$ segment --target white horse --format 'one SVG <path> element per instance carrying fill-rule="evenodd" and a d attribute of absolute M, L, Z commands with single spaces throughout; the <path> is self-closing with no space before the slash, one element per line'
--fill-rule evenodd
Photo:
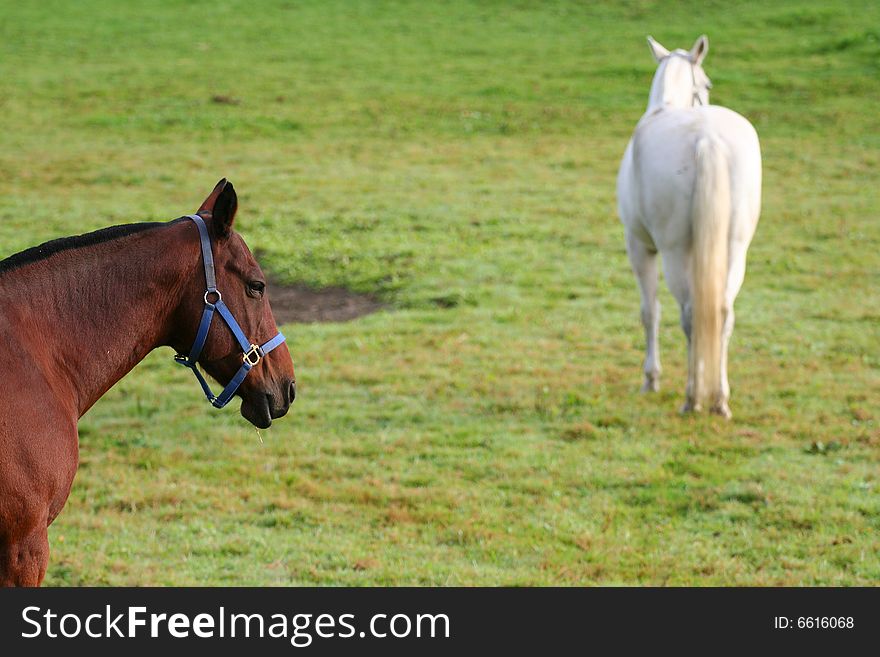
<path fill-rule="evenodd" d="M 747 249 L 757 226 L 760 210 L 762 177 L 760 147 L 755 129 L 744 117 L 725 107 L 709 105 L 710 81 L 700 66 L 708 51 L 708 38 L 703 34 L 689 52 L 681 49 L 670 52 L 649 36 L 647 41 L 658 64 L 652 83 L 647 110 L 638 123 L 624 154 L 618 177 L 618 213 L 625 227 L 627 252 L 641 291 L 641 315 L 647 342 L 643 391 L 658 391 L 661 370 L 658 339 L 660 308 L 657 296 L 657 252 L 662 255 L 665 278 L 680 307 L 681 324 L 688 341 L 688 377 L 683 412 L 700 410 L 704 402 L 713 412 L 730 418 L 727 366 L 728 345 L 734 326 L 733 304 L 744 280 Z"/>

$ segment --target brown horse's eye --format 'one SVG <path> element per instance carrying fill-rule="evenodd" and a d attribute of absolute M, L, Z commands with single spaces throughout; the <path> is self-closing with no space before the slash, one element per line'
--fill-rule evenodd
<path fill-rule="evenodd" d="M 248 294 L 254 298 L 258 298 L 262 297 L 265 290 L 265 283 L 261 281 L 250 281 L 247 286 L 248 288 Z"/>

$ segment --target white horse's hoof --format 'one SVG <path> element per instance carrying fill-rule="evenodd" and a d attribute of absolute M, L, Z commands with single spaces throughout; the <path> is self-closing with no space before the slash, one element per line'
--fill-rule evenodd
<path fill-rule="evenodd" d="M 644 382 L 641 388 L 641 392 L 644 393 L 659 392 L 660 386 L 659 379 L 646 377 Z"/>
<path fill-rule="evenodd" d="M 711 407 L 711 413 L 724 417 L 726 419 L 732 419 L 732 413 L 727 402 L 720 402 Z"/>
<path fill-rule="evenodd" d="M 701 405 L 695 403 L 691 400 L 687 400 L 681 407 L 679 413 L 684 414 L 700 412 L 702 409 Z"/>

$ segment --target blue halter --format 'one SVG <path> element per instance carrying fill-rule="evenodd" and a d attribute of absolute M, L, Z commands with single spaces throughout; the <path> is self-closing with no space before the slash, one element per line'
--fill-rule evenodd
<path fill-rule="evenodd" d="M 222 408 L 229 402 L 252 368 L 257 365 L 264 356 L 286 340 L 281 332 L 262 345 L 250 343 L 229 309 L 223 302 L 221 294 L 216 287 L 215 272 L 210 239 L 204 220 L 199 215 L 187 215 L 198 226 L 206 281 L 206 291 L 204 295 L 205 306 L 196 337 L 188 356 L 177 354 L 174 359 L 177 363 L 190 369 L 198 380 L 208 400 L 216 408 Z M 243 363 L 218 397 L 213 394 L 207 382 L 196 366 L 207 337 L 215 311 L 220 315 L 236 338 L 243 352 Z M 216 300 L 212 302 L 208 299 L 216 295 Z"/>

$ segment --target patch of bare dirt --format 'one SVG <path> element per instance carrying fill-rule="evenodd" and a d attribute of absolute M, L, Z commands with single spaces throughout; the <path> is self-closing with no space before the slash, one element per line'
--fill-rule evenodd
<path fill-rule="evenodd" d="M 270 280 L 269 285 L 270 302 L 277 324 L 294 323 L 339 322 L 349 321 L 382 309 L 386 306 L 372 295 L 357 293 L 342 287 L 331 287 L 316 289 L 301 284 L 285 285 Z"/>
<path fill-rule="evenodd" d="M 213 103 L 219 104 L 234 105 L 238 105 L 241 103 L 240 99 L 230 96 L 226 95 L 214 95 L 211 99 Z"/>

